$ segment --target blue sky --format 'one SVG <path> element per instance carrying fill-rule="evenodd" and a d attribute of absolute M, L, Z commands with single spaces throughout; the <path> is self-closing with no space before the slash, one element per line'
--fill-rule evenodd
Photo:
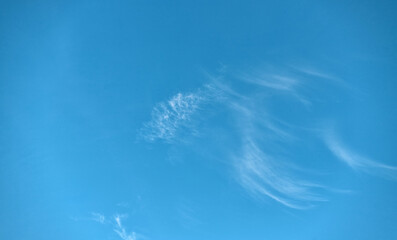
<path fill-rule="evenodd" d="M 109 240 L 264 239 L 397 239 L 397 149 L 396 79 L 397 75 L 397 4 L 392 1 L 55 1 L 17 1 L 0 2 L 0 226 L 0 239 L 105 239 Z"/>

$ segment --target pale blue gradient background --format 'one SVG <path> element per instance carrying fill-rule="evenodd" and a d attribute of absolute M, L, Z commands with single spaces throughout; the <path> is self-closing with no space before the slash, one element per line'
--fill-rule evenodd
<path fill-rule="evenodd" d="M 353 191 L 349 194 L 331 193 L 327 195 L 328 201 L 307 210 L 289 209 L 273 201 L 259 201 L 251 197 L 233 178 L 233 172 L 227 164 L 227 148 L 217 152 L 205 143 L 205 138 L 198 138 L 190 146 L 160 142 L 148 143 L 136 136 L 144 122 L 150 121 L 152 107 L 179 92 L 191 92 L 208 82 L 205 72 L 215 73 L 224 67 L 243 70 L 260 67 L 264 63 L 279 66 L 293 64 L 313 66 L 346 82 L 352 89 L 336 91 L 328 87 L 320 91 L 327 101 L 317 103 L 309 112 L 314 119 L 333 122 L 345 141 L 360 153 L 383 163 L 396 166 L 397 104 L 397 5 L 394 1 L 129 1 L 1 1 L 0 9 L 0 239 L 58 239 L 120 239 L 109 224 L 101 224 L 92 220 L 91 212 L 102 213 L 108 218 L 118 213 L 129 215 L 122 223 L 128 231 L 133 231 L 153 240 L 236 239 L 376 239 L 397 239 L 397 181 L 355 171 L 343 165 L 320 143 L 307 146 L 312 151 L 296 152 L 295 159 L 328 171 L 327 185 Z M 291 110 L 288 105 L 275 107 L 273 112 L 299 124 L 304 113 Z M 223 125 L 228 116 L 210 118 L 214 125 Z M 238 143 L 234 138 L 228 138 L 228 147 Z"/>

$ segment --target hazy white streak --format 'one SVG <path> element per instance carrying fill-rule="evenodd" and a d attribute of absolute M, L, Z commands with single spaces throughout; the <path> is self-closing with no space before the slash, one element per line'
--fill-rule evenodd
<path fill-rule="evenodd" d="M 331 152 L 340 160 L 348 165 L 352 168 L 356 170 L 362 171 L 373 174 L 378 174 L 382 175 L 386 177 L 391 177 L 395 178 L 397 171 L 397 167 L 386 165 L 370 159 L 359 154 L 355 152 L 342 143 L 335 135 L 334 133 L 329 131 L 324 137 L 324 141 Z"/>
<path fill-rule="evenodd" d="M 121 218 L 123 217 L 119 215 L 116 215 L 114 218 L 115 221 L 114 230 L 118 235 L 121 239 L 126 240 L 136 240 L 136 234 L 135 232 L 127 233 L 126 229 L 125 228 L 122 224 Z"/>
<path fill-rule="evenodd" d="M 272 157 L 262 152 L 254 141 L 247 139 L 243 147 L 243 153 L 236 161 L 237 176 L 240 184 L 252 193 L 261 195 L 265 195 L 288 207 L 299 209 L 310 207 L 312 201 L 325 201 L 313 192 L 317 185 L 303 181 L 294 177 Z"/>

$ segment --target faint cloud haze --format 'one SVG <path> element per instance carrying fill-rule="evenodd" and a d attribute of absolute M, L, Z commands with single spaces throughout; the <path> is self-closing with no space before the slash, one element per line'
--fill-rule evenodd
<path fill-rule="evenodd" d="M 104 224 L 106 219 L 104 215 L 100 213 L 93 212 L 91 215 L 92 215 L 92 220 L 93 220 L 102 224 Z"/>

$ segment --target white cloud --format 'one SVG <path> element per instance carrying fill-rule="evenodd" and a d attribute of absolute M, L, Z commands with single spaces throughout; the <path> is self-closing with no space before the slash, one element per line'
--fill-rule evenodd
<path fill-rule="evenodd" d="M 279 141 L 290 141 L 296 137 L 273 121 L 256 96 L 234 89 L 218 78 L 213 78 L 213 83 L 198 91 L 186 94 L 179 93 L 167 101 L 157 105 L 152 112 L 152 120 L 144 125 L 144 138 L 149 141 L 160 139 L 167 141 L 173 140 L 181 129 L 192 131 L 192 127 L 189 123 L 192 117 L 206 102 L 216 100 L 227 106 L 238 122 L 235 126 L 235 130 L 241 134 L 240 137 L 243 142 L 241 155 L 235 158 L 235 166 L 238 182 L 250 192 L 257 196 L 266 196 L 286 206 L 299 209 L 313 206 L 313 202 L 324 201 L 315 191 L 322 187 L 313 183 L 301 180 L 293 176 L 285 164 L 278 164 L 275 158 L 262 151 L 256 142 L 258 138 L 265 138 L 273 144 L 280 145 Z M 298 79 L 280 74 L 263 74 L 259 76 L 247 75 L 243 78 L 244 82 L 265 87 L 272 91 L 280 91 L 287 92 L 289 96 L 297 97 L 299 101 L 307 101 L 298 94 L 297 88 L 300 83 Z M 233 153 L 236 149 L 230 149 Z"/>
<path fill-rule="evenodd" d="M 152 119 L 150 122 L 146 123 L 143 130 L 144 138 L 149 141 L 153 141 L 157 139 L 170 140 L 175 136 L 177 131 L 182 125 L 187 123 L 190 119 L 192 114 L 197 110 L 200 103 L 201 103 L 202 99 L 201 97 L 195 94 L 185 94 L 179 93 L 172 97 L 169 101 L 158 104 L 152 111 Z"/>
<path fill-rule="evenodd" d="M 122 240 L 136 240 L 137 238 L 136 233 L 134 232 L 128 233 L 122 223 L 122 217 L 123 219 L 124 215 L 117 215 L 113 217 L 115 222 L 114 227 L 114 229 L 113 229 Z"/>
<path fill-rule="evenodd" d="M 312 67 L 307 67 L 309 66 L 304 67 L 292 66 L 294 68 L 298 71 L 303 73 L 307 75 L 309 75 L 320 78 L 327 79 L 339 82 L 341 82 L 341 80 L 329 74 L 323 72 L 317 69 L 315 69 Z"/>
<path fill-rule="evenodd" d="M 340 160 L 348 165 L 352 168 L 356 170 L 365 172 L 371 174 L 385 176 L 383 177 L 396 178 L 397 176 L 397 167 L 387 165 L 370 159 L 357 153 L 349 148 L 337 138 L 335 133 L 329 130 L 324 136 L 324 140 L 327 146 L 332 153 Z"/>
<path fill-rule="evenodd" d="M 136 232 L 128 232 L 122 222 L 122 219 L 127 217 L 127 215 L 123 214 L 124 215 L 117 214 L 112 218 L 106 218 L 105 215 L 104 215 L 100 213 L 94 212 L 90 214 L 92 215 L 91 221 L 92 220 L 98 222 L 105 225 L 109 225 L 112 226 L 114 232 L 123 240 L 136 240 L 138 239 L 137 234 Z"/>
<path fill-rule="evenodd" d="M 273 157 L 263 152 L 252 139 L 246 139 L 243 145 L 243 150 L 242 155 L 236 158 L 235 165 L 237 172 L 237 179 L 241 185 L 255 195 L 258 196 L 264 195 L 290 208 L 301 209 L 307 208 L 313 206 L 313 202 L 322 201 L 326 200 L 314 192 L 320 188 L 320 186 L 294 177 L 289 171 L 285 164 L 280 163 Z"/>
<path fill-rule="evenodd" d="M 239 78 L 243 81 L 247 83 L 252 84 L 266 88 L 271 91 L 271 95 L 276 93 L 281 94 L 281 93 L 296 99 L 301 103 L 307 106 L 311 105 L 311 102 L 300 93 L 298 90 L 304 86 L 302 79 L 285 71 L 280 73 L 265 73 L 263 72 L 247 74 L 241 74 Z"/>
<path fill-rule="evenodd" d="M 140 135 L 146 140 L 152 142 L 159 139 L 167 141 L 171 141 L 176 137 L 179 130 L 185 128 L 192 128 L 191 122 L 193 114 L 194 114 L 208 101 L 216 99 L 219 97 L 219 89 L 212 85 L 205 85 L 204 88 L 192 93 L 179 93 L 170 98 L 168 101 L 157 104 L 152 111 L 152 117 L 150 121 L 144 124 L 144 126 L 141 130 Z"/>
<path fill-rule="evenodd" d="M 235 169 L 235 176 L 239 183 L 255 197 L 268 197 L 287 207 L 299 209 L 308 208 L 321 201 L 325 201 L 324 192 L 345 192 L 318 184 L 317 178 L 310 178 L 295 168 L 293 153 L 286 157 L 289 147 L 297 141 L 301 140 L 299 133 L 306 128 L 304 135 L 308 133 L 311 127 L 298 127 L 285 118 L 278 119 L 272 110 L 280 97 L 288 97 L 300 102 L 307 106 L 311 103 L 302 92 L 311 93 L 312 89 L 307 80 L 308 75 L 314 77 L 340 81 L 340 80 L 329 75 L 309 68 L 296 68 L 284 71 L 270 72 L 261 71 L 251 74 L 241 74 L 231 77 L 232 81 L 238 79 L 236 85 L 226 84 L 222 77 L 211 77 L 212 83 L 201 90 L 186 94 L 178 93 L 167 101 L 160 103 L 152 110 L 152 120 L 145 124 L 141 135 L 148 141 L 163 140 L 169 142 L 180 137 L 181 132 L 186 131 L 191 133 L 194 129 L 193 119 L 200 116 L 194 115 L 205 108 L 205 104 L 216 101 L 227 110 L 227 117 L 234 116 L 234 120 L 227 119 L 228 124 L 232 121 L 232 128 L 222 132 L 234 134 L 242 144 L 237 148 L 226 149 L 228 156 L 234 156 L 233 165 Z M 324 139 L 328 147 L 334 155 L 354 169 L 386 176 L 395 176 L 396 167 L 385 165 L 369 159 L 358 154 L 349 149 L 332 135 L 327 135 Z M 304 119 L 309 123 L 314 121 L 310 118 Z M 225 120 L 220 116 L 220 121 Z"/>
<path fill-rule="evenodd" d="M 262 74 L 264 75 L 255 76 L 249 75 L 241 78 L 247 82 L 276 90 L 287 91 L 294 91 L 297 86 L 299 85 L 299 81 L 295 78 L 294 78 L 287 76 L 272 74 Z"/>

